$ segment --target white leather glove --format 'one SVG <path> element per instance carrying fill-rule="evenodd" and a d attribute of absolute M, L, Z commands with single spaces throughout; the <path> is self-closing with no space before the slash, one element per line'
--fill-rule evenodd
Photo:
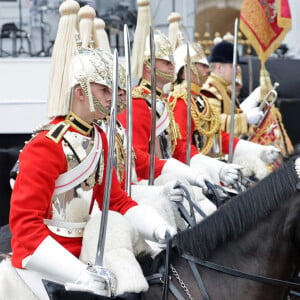
<path fill-rule="evenodd" d="M 74 290 L 86 291 L 105 296 L 109 296 L 108 290 L 112 287 L 106 287 L 104 273 L 100 274 L 94 273 L 89 271 L 90 267 L 84 264 L 50 236 L 47 236 L 37 248 L 33 254 L 22 260 L 22 265 L 25 269 L 37 271 L 46 275 L 47 276 L 54 278 L 65 285 L 67 289 Z"/>
<path fill-rule="evenodd" d="M 263 117 L 263 113 L 258 106 L 254 108 L 249 110 L 245 112 L 247 117 L 247 121 L 249 125 L 256 125 Z"/>
<path fill-rule="evenodd" d="M 130 208 L 124 215 L 129 221 L 139 232 L 143 238 L 152 241 L 162 243 L 166 243 L 169 233 L 170 237 L 171 237 L 177 233 L 176 229 L 171 226 L 151 207 L 147 205 L 141 204 Z"/>
<path fill-rule="evenodd" d="M 190 193 L 192 200 L 194 197 L 193 191 L 191 187 L 187 182 L 183 183 L 182 181 L 178 180 L 174 180 L 169 182 L 164 185 L 164 189 L 166 192 L 170 201 L 177 202 L 182 202 L 184 198 L 185 194 L 185 193 L 184 189 L 179 186 L 184 186 L 188 191 Z M 202 190 L 200 187 L 199 190 L 200 188 L 202 192 Z"/>
<path fill-rule="evenodd" d="M 264 148 L 263 150 L 262 148 L 261 158 L 263 161 L 269 164 L 273 164 L 275 160 L 277 160 L 278 159 L 280 154 L 280 150 L 271 145 L 267 146 L 263 146 Z"/>
<path fill-rule="evenodd" d="M 79 277 L 75 283 L 65 283 L 65 286 L 66 290 L 73 291 L 83 291 L 92 293 L 103 296 L 108 296 L 109 294 L 107 288 L 106 280 L 107 276 L 111 276 L 111 275 L 106 269 L 102 268 L 92 267 L 93 266 L 89 267 L 81 273 Z"/>
<path fill-rule="evenodd" d="M 250 110 L 254 108 L 260 103 L 261 92 L 261 88 L 262 87 L 258 86 L 240 105 L 240 107 L 245 113 Z"/>
<path fill-rule="evenodd" d="M 194 168 L 199 168 L 199 166 L 204 165 L 202 166 L 211 172 L 212 179 L 213 178 L 215 178 L 214 183 L 219 184 L 221 180 L 223 183 L 227 184 L 231 184 L 235 182 L 238 178 L 239 171 L 238 171 L 241 167 L 238 165 L 232 164 L 228 164 L 217 159 L 202 155 L 203 154 L 196 154 L 191 160 L 191 166 Z"/>
<path fill-rule="evenodd" d="M 278 158 L 280 154 L 280 150 L 271 145 L 267 146 L 262 145 L 255 143 L 243 140 L 239 140 L 235 148 L 234 154 L 234 158 L 237 158 L 241 156 L 256 156 L 258 157 L 265 162 L 271 164 Z"/>
<path fill-rule="evenodd" d="M 221 181 L 226 185 L 234 184 L 237 181 L 239 177 L 239 171 L 241 168 L 242 167 L 236 164 L 231 164 L 227 163 L 229 164 L 224 164 L 224 165 L 221 169 L 219 175 Z"/>
<path fill-rule="evenodd" d="M 164 166 L 162 170 L 162 174 L 167 173 L 169 173 L 179 178 L 180 179 L 184 179 L 186 180 L 192 185 L 200 186 L 203 190 L 205 192 L 207 191 L 207 187 L 204 180 L 211 181 L 210 177 L 201 170 L 201 165 L 197 170 L 193 168 L 192 168 L 173 158 L 170 159 L 168 159 Z"/>

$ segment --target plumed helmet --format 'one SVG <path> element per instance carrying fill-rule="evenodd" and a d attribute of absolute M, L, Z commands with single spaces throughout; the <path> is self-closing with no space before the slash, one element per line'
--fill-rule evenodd
<path fill-rule="evenodd" d="M 189 45 L 190 63 L 200 63 L 209 66 L 209 64 L 204 52 L 203 49 L 199 43 L 191 42 Z M 175 67 L 176 74 L 179 74 L 178 73 L 183 66 L 186 65 L 187 61 L 187 44 L 183 44 L 176 49 L 174 53 Z"/>
<path fill-rule="evenodd" d="M 94 49 L 103 59 L 107 61 L 109 65 L 110 71 L 111 80 L 112 80 L 113 68 L 113 55 L 109 50 L 109 52 L 101 48 Z M 118 67 L 118 73 L 119 77 L 118 84 L 119 88 L 123 90 L 126 90 L 126 70 L 124 66 L 119 62 Z"/>
<path fill-rule="evenodd" d="M 164 35 L 161 31 L 157 30 L 154 30 L 154 34 L 155 54 L 155 58 L 158 59 L 162 59 L 171 62 L 175 64 L 173 55 L 173 51 L 170 42 L 167 37 L 168 36 Z M 150 58 L 150 35 L 146 38 L 146 42 L 144 54 L 144 62 L 149 60 Z"/>
<path fill-rule="evenodd" d="M 210 58 L 209 60 L 211 64 L 213 62 L 228 63 L 233 63 L 233 54 L 234 46 L 231 42 L 225 41 L 224 40 L 213 47 Z M 237 63 L 239 63 L 239 58 L 237 54 Z"/>
<path fill-rule="evenodd" d="M 80 51 L 80 53 L 73 58 L 71 66 L 72 86 L 73 87 L 79 84 L 83 86 L 87 83 L 95 83 L 103 85 L 112 88 L 112 64 L 108 59 L 102 52 L 94 50 L 89 49 L 85 49 Z"/>

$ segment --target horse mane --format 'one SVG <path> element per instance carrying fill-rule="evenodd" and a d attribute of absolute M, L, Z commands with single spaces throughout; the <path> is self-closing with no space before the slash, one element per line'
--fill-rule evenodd
<path fill-rule="evenodd" d="M 233 198 L 221 207 L 215 212 L 193 227 L 178 233 L 173 239 L 173 245 L 175 245 L 180 253 L 187 253 L 205 260 L 211 253 L 218 246 L 230 238 L 236 238 L 252 227 L 262 218 L 268 215 L 282 203 L 290 198 L 297 190 L 296 185 L 299 180 L 295 168 L 294 162 L 296 158 L 295 156 L 284 165 L 277 169 L 268 176 L 251 188 Z"/>

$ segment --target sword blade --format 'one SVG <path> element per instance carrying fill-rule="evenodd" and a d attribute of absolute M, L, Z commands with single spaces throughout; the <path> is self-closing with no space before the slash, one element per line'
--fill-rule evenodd
<path fill-rule="evenodd" d="M 116 126 L 117 111 L 118 91 L 118 53 L 116 49 L 114 50 L 113 69 L 112 97 L 112 102 L 110 114 L 109 133 L 108 150 L 108 154 L 106 171 L 105 186 L 103 204 L 102 210 L 102 214 L 100 226 L 98 243 L 96 255 L 95 266 L 103 266 L 103 261 L 105 241 L 107 224 L 107 220 L 109 207 L 111 188 L 112 175 L 114 159 L 115 138 Z"/>
<path fill-rule="evenodd" d="M 127 92 L 126 92 L 127 120 L 127 130 L 126 134 L 127 142 L 126 146 L 127 150 L 126 161 L 126 172 L 125 190 L 129 196 L 131 196 L 131 192 L 132 170 L 132 101 L 131 78 L 131 59 L 130 40 L 128 28 L 127 23 L 124 26 L 124 42 L 125 52 L 126 74 L 126 88 Z"/>
<path fill-rule="evenodd" d="M 187 67 L 186 71 L 187 87 L 187 134 L 186 153 L 186 164 L 189 165 L 190 165 L 191 145 L 191 69 L 190 60 L 189 43 L 187 43 Z"/>
<path fill-rule="evenodd" d="M 155 158 L 155 150 L 156 128 L 156 67 L 155 50 L 154 33 L 152 25 L 150 28 L 150 53 L 151 75 L 151 126 L 150 147 L 150 156 L 149 177 L 149 185 L 153 185 L 154 184 L 154 180 Z"/>
<path fill-rule="evenodd" d="M 234 132 L 234 117 L 235 113 L 236 97 L 236 80 L 237 60 L 237 53 L 238 33 L 238 18 L 235 19 L 234 30 L 234 39 L 233 60 L 233 75 L 232 79 L 231 98 L 231 110 L 230 131 L 229 151 L 229 155 L 228 162 L 232 164 L 233 158 L 233 152 Z"/>

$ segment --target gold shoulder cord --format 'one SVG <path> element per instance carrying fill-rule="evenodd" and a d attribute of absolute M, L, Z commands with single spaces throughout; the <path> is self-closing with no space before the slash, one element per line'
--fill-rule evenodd
<path fill-rule="evenodd" d="M 127 155 L 126 149 L 124 145 L 124 140 L 117 130 L 116 132 L 115 155 L 117 162 L 117 172 L 119 181 L 122 182 L 124 178 L 125 171 L 125 167 Z M 132 150 L 133 156 L 132 154 L 133 159 L 136 159 L 136 156 L 134 151 L 132 148 Z"/>
<path fill-rule="evenodd" d="M 202 97 L 202 99 L 205 104 L 205 110 L 201 113 L 198 108 L 193 98 L 192 101 L 192 109 L 191 114 L 195 125 L 195 129 L 199 131 L 200 134 L 207 137 L 205 144 L 199 152 L 205 155 L 208 154 L 212 147 L 215 139 L 215 135 L 220 132 L 220 119 L 219 114 L 215 108 L 211 106 L 206 98 Z"/>
<path fill-rule="evenodd" d="M 175 120 L 172 108 L 171 109 L 169 101 L 165 101 L 167 100 L 163 101 L 165 102 L 168 112 L 170 124 L 168 129 L 170 136 L 172 144 L 172 154 L 173 154 L 177 145 L 177 139 L 181 139 L 181 135 L 180 133 L 179 126 L 175 121 Z"/>
<path fill-rule="evenodd" d="M 115 149 L 117 161 L 117 170 L 120 183 L 121 182 L 123 181 L 125 169 L 126 156 L 126 152 L 124 147 L 123 144 L 123 140 L 121 136 L 117 132 L 116 137 L 116 142 Z"/>
<path fill-rule="evenodd" d="M 195 125 L 195 129 L 199 131 L 200 134 L 207 137 L 206 142 L 202 149 L 198 149 L 203 155 L 208 154 L 213 145 L 215 134 L 220 131 L 220 124 L 219 115 L 217 111 L 210 105 L 206 98 L 201 97 L 205 104 L 205 110 L 201 113 L 198 108 L 195 102 L 194 98 L 192 98 L 191 109 L 191 114 L 193 121 Z M 170 94 L 169 99 L 172 97 L 174 98 L 170 106 L 173 111 L 179 98 L 184 100 L 187 105 L 187 93 L 186 89 L 183 85 L 179 85 L 174 88 L 174 91 Z"/>
<path fill-rule="evenodd" d="M 142 98 L 147 101 L 148 101 L 149 97 L 151 97 L 151 95 L 147 93 L 145 93 L 143 87 L 139 86 L 135 87 L 132 91 L 132 98 Z"/>

